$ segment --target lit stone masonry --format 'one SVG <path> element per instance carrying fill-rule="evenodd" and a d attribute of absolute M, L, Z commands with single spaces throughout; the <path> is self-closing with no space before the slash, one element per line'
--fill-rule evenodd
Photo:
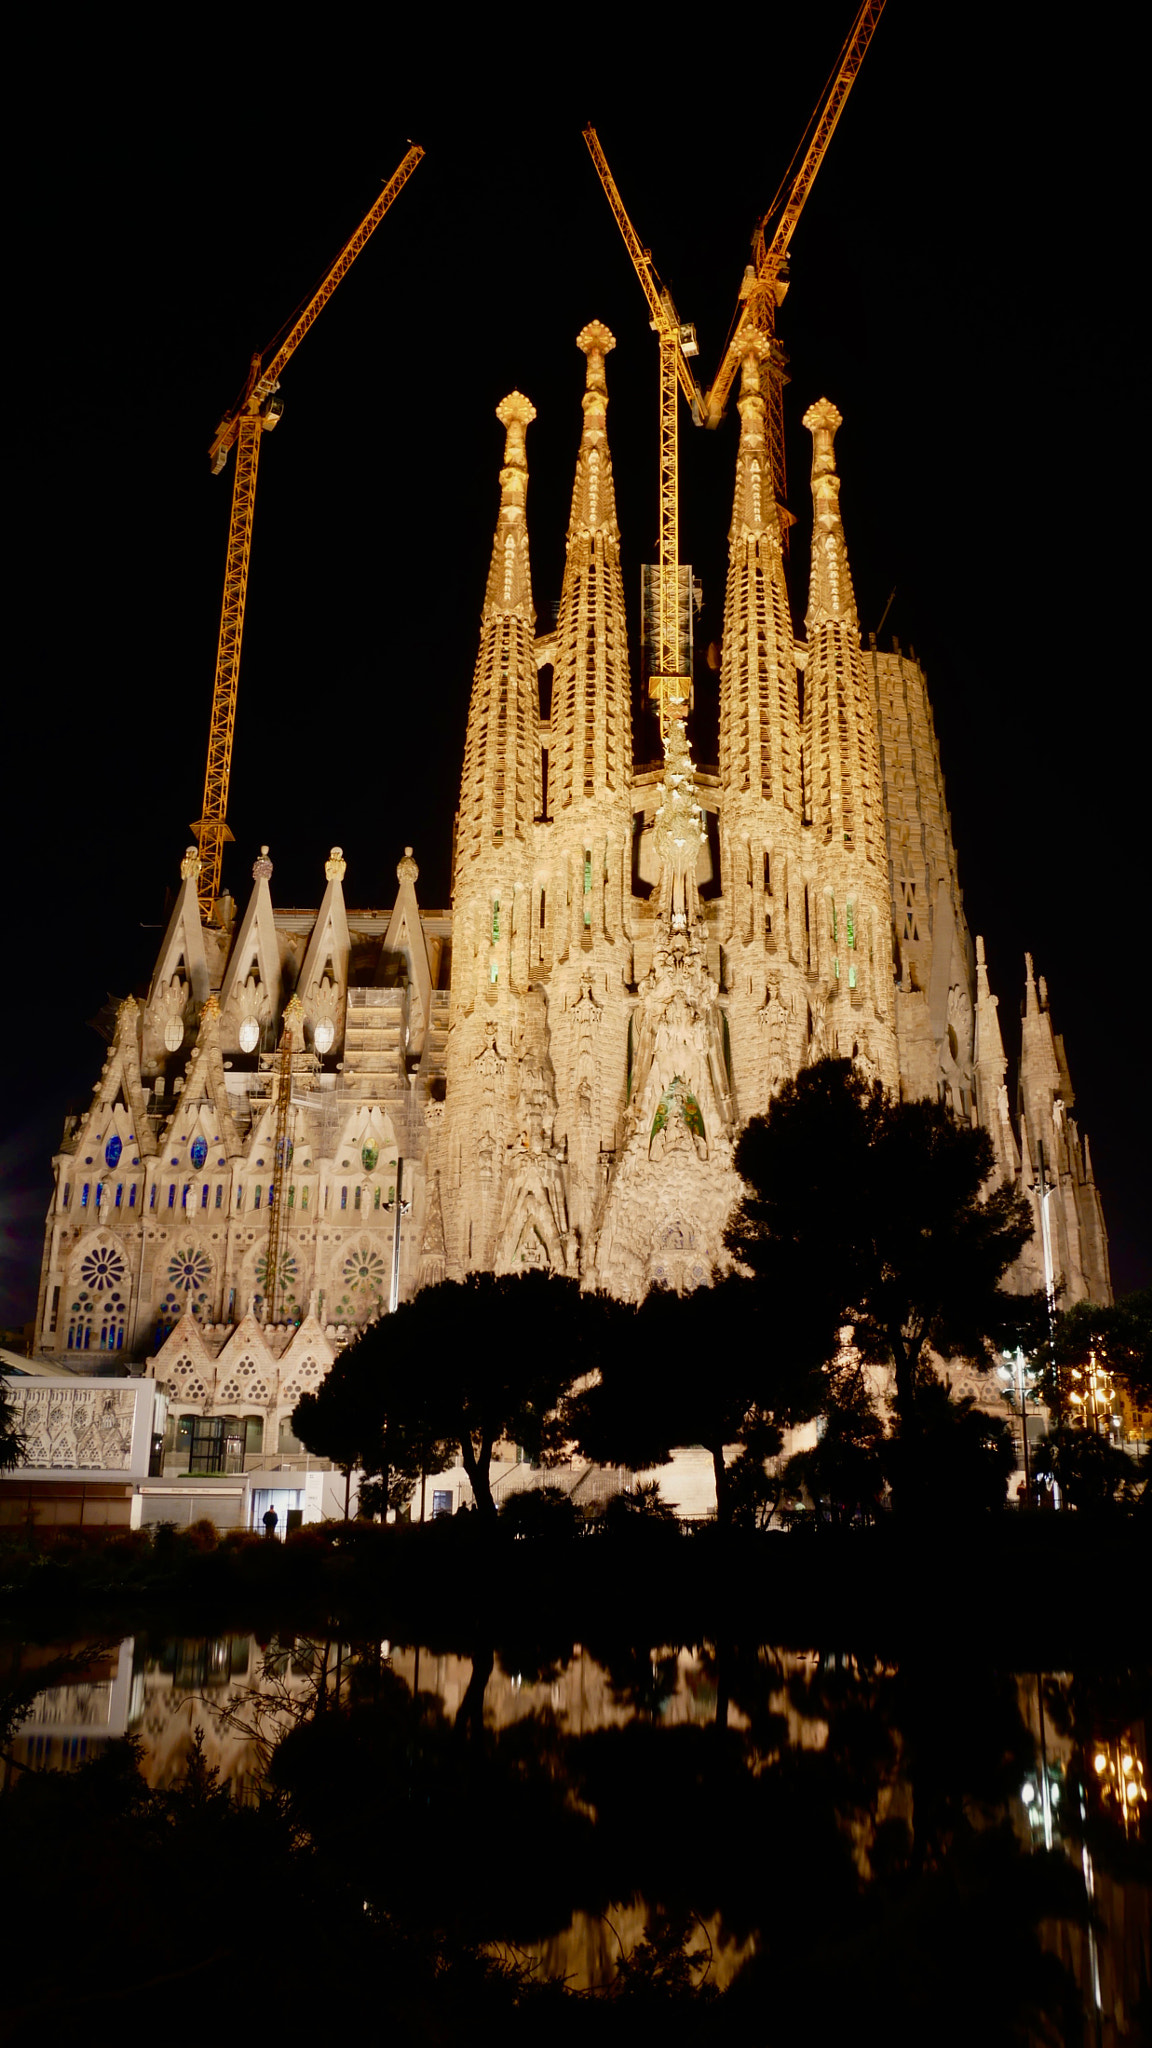
<path fill-rule="evenodd" d="M 856 606 L 841 515 L 833 443 L 842 415 L 823 398 L 805 412 L 804 423 L 813 437 L 812 482 L 813 517 L 803 720 L 805 811 L 805 941 L 810 1061 L 827 1053 L 855 1059 L 863 1072 L 894 1091 L 899 1085 L 893 987 L 892 922 L 875 701 L 862 656 Z"/>
<path fill-rule="evenodd" d="M 763 335 L 750 331 L 741 370 L 740 431 L 729 556 L 720 682 L 720 744 L 723 983 L 736 1109 L 741 1119 L 764 1112 L 782 1083 L 803 1065 L 808 1045 L 808 997 L 800 727 L 796 654 L 784 568 L 782 528 L 765 441 L 765 403 L 760 372 L 771 346 Z"/>
<path fill-rule="evenodd" d="M 398 860 L 392 907 L 349 908 L 341 848 L 326 857 L 320 908 L 275 907 L 273 858 L 261 847 L 243 908 L 226 893 L 201 922 L 197 849 L 187 849 L 148 989 L 115 1005 L 106 1059 L 87 1110 L 66 1120 L 45 1233 L 35 1350 L 98 1374 L 114 1352 L 146 1362 L 169 1389 L 173 1416 L 249 1417 L 266 1451 L 278 1455 L 294 1401 L 368 1321 L 424 1286 L 474 1270 L 546 1268 L 634 1300 L 655 1282 L 686 1291 L 724 1271 L 723 1229 L 739 1190 L 731 1158 L 739 1130 L 805 1064 L 839 1053 L 908 1098 L 938 1098 L 991 1133 L 997 1172 L 1029 1195 L 1037 1225 L 1013 1284 L 1054 1286 L 1063 1303 L 1111 1297 L 1103 1215 L 1044 981 L 1027 964 L 1021 1065 L 1011 1078 L 985 962 L 969 938 L 925 676 L 913 655 L 861 648 L 833 448 L 840 415 L 826 399 L 811 406 L 813 529 L 806 646 L 794 645 L 778 508 L 766 455 L 761 341 L 750 333 L 743 358 L 720 687 L 720 765 L 694 765 L 685 723 L 670 719 L 660 767 L 634 765 L 623 578 L 607 423 L 609 330 L 592 320 L 576 339 L 585 359 L 582 416 L 556 630 L 536 636 L 526 514 L 528 399 L 513 391 L 496 410 L 505 435 L 498 510 L 467 721 L 450 910 L 421 907 L 412 848 Z M 290 1004 L 293 1024 L 277 1250 L 277 1326 L 266 1322 L 280 1047 Z"/>

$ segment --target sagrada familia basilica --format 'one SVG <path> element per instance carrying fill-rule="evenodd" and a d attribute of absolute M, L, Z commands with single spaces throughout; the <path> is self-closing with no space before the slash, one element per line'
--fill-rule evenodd
<path fill-rule="evenodd" d="M 980 941 L 971 944 L 924 673 L 913 657 L 862 644 L 839 498 L 833 404 L 810 406 L 813 519 L 805 640 L 794 637 L 782 524 L 766 453 L 761 344 L 753 332 L 744 361 L 721 663 L 719 767 L 693 764 L 683 716 L 668 717 L 660 766 L 633 763 L 633 698 L 607 415 L 610 332 L 595 321 L 579 334 L 586 388 L 556 629 L 537 633 L 529 559 L 527 436 L 535 408 L 515 391 L 497 409 L 505 440 L 500 499 L 464 745 L 450 910 L 420 907 L 417 862 L 405 848 L 390 909 L 348 908 L 342 850 L 331 850 L 319 911 L 275 908 L 272 861 L 262 847 L 243 910 L 226 894 L 202 924 L 191 848 L 146 995 L 123 1002 L 89 1110 L 69 1120 L 55 1164 L 35 1340 L 39 1354 L 163 1356 L 175 1413 L 252 1402 L 281 1423 L 356 1329 L 426 1284 L 472 1272 L 545 1267 L 632 1301 L 656 1283 L 685 1291 L 725 1269 L 724 1224 L 740 1190 L 732 1159 L 737 1134 L 805 1064 L 836 1053 L 907 1097 L 937 1096 L 990 1134 L 1000 1173 L 1028 1195 L 1037 1223 L 1017 1284 L 1053 1287 L 1062 1301 L 1111 1298 L 1102 1211 L 1044 981 L 1026 967 L 1022 1051 L 1013 1089 Z M 277 1229 L 269 1231 L 270 1190 L 279 1173 Z"/>

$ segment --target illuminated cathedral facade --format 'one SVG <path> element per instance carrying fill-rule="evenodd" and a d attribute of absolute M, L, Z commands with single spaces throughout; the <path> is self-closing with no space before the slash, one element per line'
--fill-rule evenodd
<path fill-rule="evenodd" d="M 1017 1284 L 1052 1287 L 1062 1301 L 1111 1298 L 1103 1216 L 1044 982 L 1027 962 L 1022 1051 L 1013 1091 L 980 941 L 969 938 L 925 677 L 915 658 L 862 644 L 839 500 L 834 405 L 810 406 L 813 522 L 805 633 L 796 637 L 765 433 L 762 345 L 753 332 L 741 368 L 740 419 L 720 671 L 719 764 L 694 765 L 682 716 L 665 719 L 662 762 L 633 760 L 633 696 L 607 417 L 610 332 L 595 321 L 580 333 L 586 389 L 556 626 L 536 631 L 527 525 L 527 436 L 535 409 L 515 391 L 497 409 L 505 440 L 500 500 L 466 729 L 450 909 L 422 908 L 411 849 L 405 849 L 391 908 L 348 908 L 342 851 L 331 850 L 319 910 L 276 909 L 268 849 L 261 849 L 243 909 L 225 895 L 206 926 L 197 909 L 198 855 L 190 848 L 147 993 L 121 1003 L 92 1103 L 63 1133 L 45 1239 L 35 1349 L 100 1369 L 114 1352 L 158 1361 L 179 1412 L 252 1403 L 278 1428 L 352 1333 L 424 1285 L 473 1272 L 544 1267 L 634 1301 L 655 1283 L 688 1291 L 725 1270 L 724 1226 L 739 1192 L 732 1154 L 739 1132 L 806 1063 L 839 1054 L 905 1097 L 937 1096 L 990 1133 L 1000 1173 L 1026 1193 L 1037 1221 Z M 279 1173 L 279 1224 L 269 1233 L 269 1193 Z"/>

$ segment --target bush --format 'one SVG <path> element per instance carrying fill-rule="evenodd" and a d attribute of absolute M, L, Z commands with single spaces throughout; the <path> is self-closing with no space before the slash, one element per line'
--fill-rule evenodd
<path fill-rule="evenodd" d="M 524 1490 L 512 1495 L 502 1503 L 499 1513 L 500 1525 L 515 1538 L 547 1537 L 552 1538 L 569 1538 L 575 1535 L 580 1521 L 579 1512 L 569 1496 L 560 1488 L 553 1486 Z"/>

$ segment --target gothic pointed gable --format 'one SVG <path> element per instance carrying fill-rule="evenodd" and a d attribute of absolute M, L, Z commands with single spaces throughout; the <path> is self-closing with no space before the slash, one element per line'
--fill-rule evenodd
<path fill-rule="evenodd" d="M 273 867 L 265 845 L 252 868 L 253 888 L 228 959 L 219 998 L 224 1042 L 229 1049 L 255 1050 L 258 1039 L 248 1046 L 240 1027 L 254 1020 L 260 1027 L 260 1039 L 279 1017 L 283 996 L 279 943 L 269 888 Z"/>
<path fill-rule="evenodd" d="M 304 1395 L 316 1391 L 335 1359 L 336 1352 L 314 1313 L 310 1310 L 294 1333 L 279 1362 L 279 1400 L 283 1405 L 294 1404 Z"/>
<path fill-rule="evenodd" d="M 188 848 L 182 861 L 180 886 L 158 953 L 145 1008 L 144 1029 L 146 1053 L 156 1056 L 178 1052 L 201 1004 L 209 994 L 211 978 L 200 917 L 197 886 L 201 863 L 195 847 Z"/>
<path fill-rule="evenodd" d="M 184 1311 L 146 1366 L 147 1375 L 167 1391 L 169 1400 L 176 1405 L 192 1403 L 205 1404 L 210 1401 L 217 1368 L 190 1307 Z"/>
<path fill-rule="evenodd" d="M 182 1138 L 190 1145 L 194 1136 L 193 1126 L 199 1118 L 203 1128 L 201 1134 L 210 1147 L 222 1147 L 225 1158 L 234 1159 L 241 1155 L 243 1147 L 229 1104 L 220 1044 L 220 1010 L 217 998 L 210 995 L 201 1013 L 199 1034 L 186 1074 L 183 1087 L 161 1136 L 159 1150 L 167 1156 L 172 1145 Z M 209 1113 L 206 1117 L 198 1115 L 202 1109 Z"/>
<path fill-rule="evenodd" d="M 93 1096 L 91 1106 L 77 1134 L 75 1149 L 82 1157 L 86 1146 L 100 1143 L 105 1149 L 105 1164 L 113 1171 L 123 1155 L 126 1166 L 132 1158 L 153 1156 L 157 1143 L 146 1110 L 140 1072 L 139 1045 L 140 1014 L 135 1000 L 128 996 L 118 1007 L 113 1039 Z"/>
<path fill-rule="evenodd" d="M 409 992 L 408 1051 L 419 1052 L 431 1017 L 432 978 L 427 945 L 420 916 L 415 887 L 419 870 L 409 845 L 397 867 L 398 891 L 383 944 L 383 957 L 402 955 L 406 961 Z"/>
<path fill-rule="evenodd" d="M 326 888 L 306 952 L 296 991 L 303 1005 L 309 1039 L 321 1056 L 331 1053 L 342 1033 L 351 945 L 343 892 L 346 864 L 341 847 L 333 846 L 325 864 Z"/>
<path fill-rule="evenodd" d="M 611 459 L 606 428 L 607 393 L 604 358 L 617 344 L 602 322 L 592 321 L 576 339 L 586 358 L 586 387 L 583 396 L 584 421 L 572 496 L 556 641 L 552 703 L 549 810 L 559 820 L 571 805 L 615 797 L 626 810 L 631 763 L 631 697 L 624 595 Z"/>

